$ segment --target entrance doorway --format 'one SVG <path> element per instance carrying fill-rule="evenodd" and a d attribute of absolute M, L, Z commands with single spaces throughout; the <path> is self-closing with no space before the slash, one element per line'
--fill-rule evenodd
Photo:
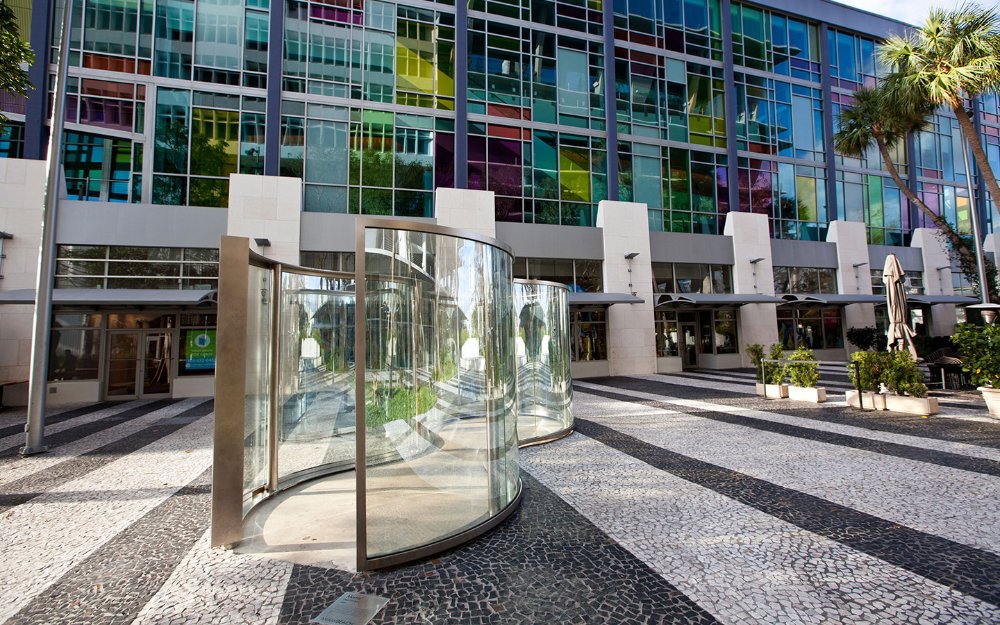
<path fill-rule="evenodd" d="M 133 330 L 113 330 L 109 331 L 108 370 L 105 396 L 109 399 L 133 399 L 151 397 L 168 397 L 171 393 L 171 369 L 173 354 L 173 336 L 171 331 L 158 329 L 137 329 Z"/>
<path fill-rule="evenodd" d="M 697 351 L 698 347 L 697 334 L 697 326 L 693 323 L 681 323 L 680 328 L 681 340 L 680 345 L 682 361 L 682 369 L 697 368 Z"/>

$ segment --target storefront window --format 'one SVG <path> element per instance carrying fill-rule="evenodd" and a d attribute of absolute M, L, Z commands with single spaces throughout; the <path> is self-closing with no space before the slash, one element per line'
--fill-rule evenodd
<path fill-rule="evenodd" d="M 655 325 L 656 347 L 658 357 L 675 357 L 679 355 L 678 342 L 678 337 L 677 312 L 664 311 L 666 312 L 655 312 Z"/>
<path fill-rule="evenodd" d="M 214 375 L 215 371 L 216 349 L 216 315 L 212 314 L 185 313 L 180 315 L 179 361 L 178 372 L 179 376 L 202 375 Z"/>
<path fill-rule="evenodd" d="M 83 313 L 63 313 L 54 315 L 51 334 L 48 381 L 75 380 L 97 380 L 100 360 L 102 316 L 97 314 Z"/>
<path fill-rule="evenodd" d="M 602 310 L 577 310 L 571 312 L 572 329 L 571 327 L 572 341 L 571 351 L 573 361 L 607 360 L 607 333 L 606 312 Z"/>

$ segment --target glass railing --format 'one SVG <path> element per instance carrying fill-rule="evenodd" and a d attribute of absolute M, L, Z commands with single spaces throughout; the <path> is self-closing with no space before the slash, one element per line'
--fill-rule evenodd
<path fill-rule="evenodd" d="M 518 438 L 522 446 L 549 441 L 567 435 L 573 428 L 570 334 L 568 288 L 564 285 L 552 282 L 527 280 L 514 280 L 514 310 L 517 323 L 516 350 L 518 401 Z"/>

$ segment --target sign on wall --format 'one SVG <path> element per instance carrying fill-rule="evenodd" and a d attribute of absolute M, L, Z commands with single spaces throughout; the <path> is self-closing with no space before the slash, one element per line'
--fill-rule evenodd
<path fill-rule="evenodd" d="M 195 371 L 214 370 L 216 357 L 216 330 L 189 330 L 186 335 L 185 348 L 185 371 Z"/>

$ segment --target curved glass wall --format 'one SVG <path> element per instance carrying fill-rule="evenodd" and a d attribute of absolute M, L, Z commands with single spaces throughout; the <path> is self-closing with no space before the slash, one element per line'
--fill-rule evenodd
<path fill-rule="evenodd" d="M 354 310 L 355 306 L 354 275 L 323 274 L 313 269 L 307 273 L 282 268 L 279 320 L 278 394 L 277 465 L 279 485 L 315 474 L 353 468 L 355 456 Z"/>
<path fill-rule="evenodd" d="M 515 319 L 517 323 L 516 351 L 518 398 L 518 437 L 521 445 L 543 442 L 569 434 L 573 426 L 568 289 L 565 285 L 547 281 L 515 280 L 513 290 Z"/>
<path fill-rule="evenodd" d="M 516 428 L 515 323 L 512 305 L 512 257 L 508 251 L 483 239 L 444 228 L 404 222 L 364 220 L 364 239 L 358 250 L 359 301 L 365 300 L 365 345 L 359 340 L 360 393 L 364 393 L 363 463 L 359 461 L 359 487 L 359 562 L 368 567 L 382 566 L 420 556 L 429 544 L 440 550 L 449 539 L 458 539 L 504 514 L 520 493 Z"/>

